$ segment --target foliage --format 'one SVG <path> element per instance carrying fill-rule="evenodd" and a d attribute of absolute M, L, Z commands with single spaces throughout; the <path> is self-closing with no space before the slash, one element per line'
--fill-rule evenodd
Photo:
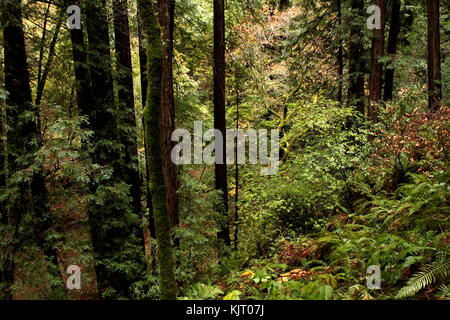
<path fill-rule="evenodd" d="M 438 258 L 438 260 L 430 264 L 421 267 L 421 270 L 412 277 L 408 281 L 406 286 L 402 288 L 396 296 L 396 298 L 404 298 L 413 295 L 422 289 L 428 286 L 437 282 L 447 280 L 450 275 L 450 265 L 449 260 L 445 253 L 442 255 L 445 257 Z M 446 294 L 444 291 L 444 297 Z"/>
<path fill-rule="evenodd" d="M 393 100 L 380 102 L 377 122 L 370 122 L 350 105 L 347 95 L 349 75 L 349 28 L 365 21 L 361 16 L 356 21 L 348 0 L 342 0 L 340 21 L 335 1 L 295 0 L 287 10 L 278 10 L 276 0 L 228 0 L 226 14 L 226 101 L 227 128 L 280 129 L 280 170 L 273 176 L 260 176 L 260 166 L 228 165 L 229 222 L 217 210 L 221 194 L 215 190 L 214 167 L 204 164 L 178 166 L 179 225 L 171 229 L 166 220 L 165 183 L 161 173 L 159 109 L 162 45 L 155 12 L 148 6 L 151 30 L 138 29 L 136 3 L 128 0 L 137 127 L 120 123 L 134 115 L 115 102 L 112 112 L 118 121 L 101 133 L 102 139 L 92 146 L 98 131 L 77 105 L 79 84 L 74 79 L 74 67 L 98 68 L 92 56 L 82 63 L 73 61 L 72 35 L 66 30 L 61 32 L 40 105 L 21 115 L 18 120 L 39 124 L 40 135 L 29 143 L 35 149 L 11 162 L 25 168 L 12 173 L 8 172 L 8 134 L 16 133 L 7 114 L 5 79 L 0 77 L 1 134 L 0 157 L 0 298 L 55 299 L 157 299 L 161 296 L 175 298 L 175 285 L 180 299 L 236 300 L 245 299 L 347 300 L 396 299 L 449 299 L 450 189 L 450 39 L 449 6 L 441 5 L 442 105 L 439 110 L 428 111 L 426 10 L 424 1 L 402 1 L 397 54 L 380 58 L 382 65 L 395 71 Z M 175 1 L 174 68 L 175 127 L 193 131 L 193 121 L 203 121 L 204 129 L 213 127 L 213 6 L 210 0 Z M 28 66 L 32 90 L 38 87 L 58 18 L 53 2 L 24 1 L 24 25 Z M 28 213 L 17 228 L 7 220 L 13 203 L 25 195 L 20 186 L 30 184 L 35 174 L 41 175 L 48 193 L 48 208 L 41 217 Z M 145 215 L 131 207 L 130 186 L 117 171 L 128 166 L 124 140 L 118 141 L 116 135 L 138 138 L 142 205 L 150 208 Z M 142 101 L 139 46 L 149 44 L 150 92 L 146 110 Z M 64 287 L 66 265 L 82 265 L 83 290 L 74 293 Z M 372 31 L 364 29 L 360 74 L 367 80 Z M 367 288 L 367 268 L 375 265 L 381 268 L 381 290 Z M 233 248 L 226 248 L 216 238 L 221 225 L 230 222 Z M 159 239 L 140 239 L 148 224 L 141 222 L 151 216 L 156 219 Z M 33 230 L 44 221 L 51 221 L 47 230 L 38 235 L 39 245 L 27 241 Z M 113 58 L 114 100 L 118 100 L 120 70 Z M 101 149 L 114 159 L 101 165 L 92 160 Z M 13 254 L 19 280 L 7 283 Z M 146 161 L 160 171 L 158 176 L 146 174 Z M 3 44 L 0 48 L 0 74 L 4 74 Z M 108 18 L 112 18 L 111 1 L 107 1 Z M 339 48 L 343 50 L 343 60 L 339 62 Z M 43 17 L 48 21 L 43 33 Z M 102 249 L 110 254 L 100 257 Z M 145 31 L 148 38 L 138 39 Z M 148 251 L 145 257 L 142 242 Z M 148 5 L 155 1 L 140 1 Z"/>

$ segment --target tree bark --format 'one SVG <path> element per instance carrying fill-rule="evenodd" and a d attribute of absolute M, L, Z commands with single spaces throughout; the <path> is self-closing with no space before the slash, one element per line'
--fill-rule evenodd
<path fill-rule="evenodd" d="M 435 111 L 439 109 L 442 96 L 441 73 L 440 41 L 439 0 L 427 0 L 428 33 L 428 82 L 429 106 L 430 110 Z"/>
<path fill-rule="evenodd" d="M 238 151 L 238 138 L 236 138 L 235 151 L 235 201 L 234 224 L 234 249 L 236 250 L 238 249 L 239 223 L 239 209 L 238 205 L 239 197 L 239 174 Z M 237 134 L 239 129 L 240 113 L 239 115 L 240 103 L 240 97 L 239 78 L 238 69 L 235 76 L 236 81 L 235 85 L 236 103 L 236 126 L 235 124 L 236 134 Z"/>
<path fill-rule="evenodd" d="M 382 97 L 383 64 L 379 61 L 384 55 L 384 47 L 385 39 L 384 41 L 385 18 L 385 0 L 375 0 L 375 4 L 381 9 L 381 17 L 380 15 L 381 23 L 381 28 L 373 30 L 372 42 L 371 57 L 371 70 L 369 82 L 369 91 L 370 89 L 369 99 L 370 101 L 368 111 L 368 117 L 371 121 L 376 122 L 378 118 L 378 105 Z"/>
<path fill-rule="evenodd" d="M 31 256 L 26 254 L 30 248 L 34 247 L 51 259 L 56 257 L 54 250 L 46 239 L 46 235 L 52 224 L 48 208 L 47 193 L 42 166 L 30 172 L 30 168 L 35 167 L 35 154 L 39 149 L 39 133 L 37 125 L 38 110 L 33 106 L 22 19 L 21 1 L 6 1 L 1 4 L 2 10 L 4 42 L 5 90 L 9 93 L 6 100 L 7 108 L 6 113 L 8 130 L 7 135 L 7 164 L 8 178 L 5 182 L 6 190 L 17 190 L 11 194 L 6 204 L 6 220 L 12 239 L 1 244 L 2 251 L 7 253 L 7 258 L 2 267 L 0 278 L 7 283 L 7 291 L 6 296 L 13 297 L 9 286 L 18 279 L 29 290 L 36 285 L 33 275 L 25 279 L 16 278 L 20 273 L 24 272 L 27 264 L 39 263 L 40 257 L 36 255 Z M 9 178 L 16 177 L 20 173 L 28 173 L 28 177 L 17 182 Z M 45 297 L 44 289 L 41 297 Z"/>
<path fill-rule="evenodd" d="M 179 186 L 178 175 L 178 171 L 176 166 L 171 159 L 171 155 L 174 144 L 171 139 L 172 133 L 175 128 L 175 111 L 174 102 L 173 79 L 173 69 L 172 65 L 173 55 L 173 42 L 174 20 L 174 0 L 158 0 L 159 4 L 159 20 L 162 31 L 162 41 L 164 53 L 163 58 L 163 64 L 162 87 L 163 92 L 162 99 L 162 124 L 163 128 L 162 133 L 163 162 L 164 176 L 167 188 L 167 204 L 172 226 L 177 225 L 179 221 L 178 210 L 178 200 L 177 191 Z"/>
<path fill-rule="evenodd" d="M 343 47 L 343 41 L 341 36 L 339 32 L 338 37 L 338 53 L 337 57 L 338 67 L 338 100 L 342 105 L 343 99 L 343 80 L 344 68 Z M 341 30 L 342 26 L 342 5 L 341 0 L 336 0 L 338 22 L 339 30 Z"/>
<path fill-rule="evenodd" d="M 393 0 L 391 12 L 391 16 L 389 36 L 387 50 L 387 54 L 392 58 L 396 55 L 397 51 L 398 40 L 400 31 L 400 14 L 401 4 L 400 0 Z M 389 101 L 393 99 L 393 95 L 395 68 L 391 66 L 386 69 L 385 73 L 384 90 L 384 96 L 383 101 Z"/>
<path fill-rule="evenodd" d="M 105 0 L 83 0 L 88 39 L 88 61 L 93 97 L 93 103 L 89 113 L 90 127 L 93 132 L 93 136 L 91 140 L 91 157 L 94 163 L 107 170 L 111 170 L 111 175 L 100 182 L 94 180 L 91 187 L 95 197 L 104 202 L 91 202 L 89 209 L 89 218 L 96 261 L 96 270 L 100 295 L 105 298 L 115 298 L 129 295 L 130 285 L 139 279 L 139 270 L 144 272 L 145 267 L 141 262 L 139 255 L 144 254 L 143 237 L 136 214 L 130 207 L 131 197 L 124 198 L 122 193 L 117 193 L 117 187 L 125 181 L 128 183 L 128 178 L 124 176 L 124 160 L 128 151 L 123 152 L 129 146 L 124 146 L 118 124 L 121 120 L 114 99 L 112 68 L 110 50 L 109 31 Z M 135 272 L 129 272 L 116 267 L 121 266 L 125 268 L 124 262 L 125 256 L 129 264 L 131 258 L 135 267 Z M 125 119 L 131 119 L 131 113 L 127 110 Z M 105 295 L 113 288 L 113 296 Z M 125 95 L 121 93 L 121 98 L 126 99 Z M 140 239 L 142 246 L 138 245 Z M 121 57 L 126 59 L 126 54 Z M 129 151 L 128 156 L 134 151 Z"/>
<path fill-rule="evenodd" d="M 49 46 L 49 51 L 47 60 L 41 75 L 41 67 L 39 71 L 37 90 L 36 93 L 35 104 L 40 105 L 43 95 L 46 82 L 52 66 L 55 55 L 55 49 L 59 35 L 63 20 L 65 10 L 60 8 L 60 11 L 57 22 L 52 39 Z M 44 46 L 44 43 L 41 44 Z M 39 59 L 42 60 L 42 58 Z"/>
<path fill-rule="evenodd" d="M 139 52 L 140 68 L 141 96 L 142 104 L 143 110 L 146 105 L 148 85 L 147 65 L 146 40 L 145 13 L 142 2 L 138 0 L 137 5 L 138 29 Z M 153 214 L 152 201 L 150 189 L 148 182 L 149 176 L 149 167 L 147 164 L 146 169 L 146 174 L 147 180 L 146 186 L 147 200 L 148 222 L 148 228 L 150 232 L 150 238 L 155 237 L 156 233 Z M 146 140 L 145 126 L 143 124 L 144 136 L 145 149 L 147 145 Z M 145 159 L 146 163 L 150 163 L 147 157 L 147 152 L 145 152 Z"/>
<path fill-rule="evenodd" d="M 86 21 L 88 40 L 88 59 L 89 63 L 92 89 L 94 96 L 94 104 L 91 113 L 91 125 L 94 132 L 94 152 L 93 156 L 97 164 L 103 165 L 107 165 L 119 158 L 118 152 L 112 150 L 111 146 L 107 146 L 106 141 L 113 141 L 117 136 L 114 100 L 112 65 L 110 51 L 109 32 L 105 0 L 84 0 L 85 6 L 83 11 L 86 15 Z"/>
<path fill-rule="evenodd" d="M 87 64 L 87 48 L 85 42 L 84 30 L 80 29 L 69 29 L 72 47 L 72 54 L 76 85 L 76 95 L 78 110 L 79 114 L 88 117 L 89 123 L 91 122 L 91 111 L 94 107 L 93 102 L 93 95 L 88 65 Z M 74 3 L 79 5 L 79 0 Z M 69 2 L 66 0 L 66 6 Z"/>
<path fill-rule="evenodd" d="M 69 29 L 72 49 L 72 55 L 75 80 L 76 104 L 77 104 L 78 114 L 88 117 L 88 124 L 82 123 L 82 129 L 88 129 L 91 122 L 90 113 L 94 106 L 89 69 L 87 62 L 87 48 L 85 42 L 83 29 Z M 85 264 L 83 265 L 84 275 L 82 279 L 83 282 L 82 299 L 98 299 L 98 289 L 97 278 L 95 268 L 95 262 L 85 258 Z M 77 233 L 81 232 L 89 235 L 88 239 L 89 243 L 89 254 L 94 258 L 92 251 L 93 243 L 89 226 L 89 219 L 87 223 L 69 224 L 65 233 L 73 232 L 72 228 L 78 227 Z M 74 248 L 66 245 L 59 250 L 59 260 L 64 263 L 66 257 L 73 259 L 73 256 L 82 256 L 84 249 L 78 247 Z M 82 150 L 88 150 L 89 146 L 89 141 L 82 141 Z M 65 216 L 66 220 L 75 222 L 75 218 L 69 216 Z M 87 217 L 87 211 L 80 208 L 80 212 L 76 215 L 79 220 L 79 214 L 84 211 Z M 79 6 L 79 1 L 72 1 L 70 2 Z M 69 1 L 65 0 L 65 6 L 69 6 Z M 72 295 L 77 295 L 71 292 Z"/>
<path fill-rule="evenodd" d="M 360 113 L 364 114 L 364 109 L 365 105 L 364 100 L 364 61 L 363 57 L 364 45 L 363 46 L 364 38 L 364 34 L 362 29 L 366 25 L 361 21 L 364 14 L 364 0 L 352 0 L 351 3 L 352 18 L 350 24 L 349 66 L 349 77 L 348 100 L 349 105 L 354 106 Z"/>
<path fill-rule="evenodd" d="M 177 291 L 177 286 L 175 278 L 175 262 L 171 240 L 171 226 L 167 203 L 166 187 L 163 169 L 163 151 L 162 138 L 165 133 L 161 131 L 166 128 L 162 123 L 162 116 L 163 108 L 162 93 L 167 93 L 163 90 L 162 83 L 163 77 L 162 73 L 164 69 L 164 50 L 161 38 L 161 27 L 158 22 L 157 18 L 156 9 L 149 0 L 139 0 L 143 10 L 145 19 L 144 24 L 147 41 L 148 77 L 148 96 L 146 106 L 144 110 L 144 122 L 147 148 L 146 149 L 150 174 L 149 179 L 150 190 L 152 194 L 152 200 L 155 223 L 158 248 L 157 252 L 158 260 L 160 291 L 162 300 L 172 300 L 176 299 Z"/>
<path fill-rule="evenodd" d="M 213 56 L 214 60 L 214 128 L 220 131 L 225 138 L 226 130 L 225 94 L 225 13 L 224 0 L 214 0 L 214 52 Z M 226 140 L 224 137 L 222 147 L 217 142 L 219 137 L 216 137 L 216 153 L 215 176 L 215 189 L 221 191 L 221 203 L 219 207 L 225 221 L 220 227 L 218 234 L 218 238 L 223 240 L 228 247 L 230 244 L 229 223 L 228 216 L 228 198 L 227 171 L 225 155 L 226 155 Z M 218 154 L 222 150 L 223 159 L 219 159 Z"/>
<path fill-rule="evenodd" d="M 125 152 L 123 160 L 121 174 L 124 178 L 126 183 L 130 186 L 130 193 L 132 201 L 132 206 L 135 213 L 141 215 L 140 187 L 137 140 L 136 129 L 137 131 L 134 100 L 133 76 L 131 52 L 130 39 L 130 32 L 128 18 L 128 7 L 127 0 L 113 0 L 115 45 L 118 74 L 117 78 L 118 88 L 118 94 L 122 125 L 127 128 L 118 134 L 120 139 L 125 148 Z"/>

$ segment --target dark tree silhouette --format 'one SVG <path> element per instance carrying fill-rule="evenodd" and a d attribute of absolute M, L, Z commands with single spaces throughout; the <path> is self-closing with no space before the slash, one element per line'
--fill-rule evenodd
<path fill-rule="evenodd" d="M 214 60 L 214 128 L 220 131 L 225 138 L 226 126 L 225 97 L 225 29 L 224 0 L 214 0 L 214 52 L 213 56 Z M 222 200 L 220 206 L 220 210 L 226 220 L 221 227 L 218 237 L 224 241 L 228 247 L 230 244 L 229 226 L 228 215 L 228 197 L 227 170 L 225 161 L 226 149 L 226 139 L 223 139 L 223 144 L 221 147 L 217 142 L 219 137 L 216 137 L 216 153 L 215 176 L 215 189 L 221 191 Z M 220 159 L 220 153 L 222 153 L 222 159 Z"/>
<path fill-rule="evenodd" d="M 400 0 L 393 0 L 391 11 L 391 15 L 389 35 L 388 43 L 387 48 L 387 54 L 392 57 L 397 53 L 397 49 L 398 41 L 400 30 L 400 14 L 401 4 Z M 394 80 L 395 70 L 392 66 L 385 69 L 384 92 L 384 100 L 388 101 L 392 100 L 393 96 Z"/>
<path fill-rule="evenodd" d="M 441 71 L 441 60 L 440 41 L 439 0 L 427 0 L 428 35 L 428 80 L 429 102 L 429 106 L 430 110 L 435 110 L 439 109 L 442 96 Z"/>

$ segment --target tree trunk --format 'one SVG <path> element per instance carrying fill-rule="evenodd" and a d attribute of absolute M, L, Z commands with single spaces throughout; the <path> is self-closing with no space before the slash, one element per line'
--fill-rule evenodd
<path fill-rule="evenodd" d="M 371 70 L 369 82 L 369 88 L 370 92 L 369 96 L 370 104 L 369 102 L 368 115 L 369 119 L 376 123 L 378 116 L 378 105 L 382 97 L 382 92 L 383 68 L 382 64 L 380 60 L 384 55 L 384 47 L 385 9 L 385 0 L 375 0 L 375 4 L 381 9 L 381 17 L 380 15 L 381 23 L 381 28 L 373 30 L 372 44 L 371 55 Z"/>
<path fill-rule="evenodd" d="M 76 95 L 78 111 L 82 116 L 87 116 L 91 123 L 91 111 L 93 108 L 93 95 L 88 65 L 87 64 L 87 48 L 85 42 L 83 29 L 69 29 L 70 33 L 72 48 L 72 52 L 75 76 L 76 84 Z M 66 1 L 66 5 L 69 3 Z"/>
<path fill-rule="evenodd" d="M 148 86 L 147 65 L 146 41 L 145 36 L 145 28 L 144 24 L 145 20 L 145 13 L 140 0 L 137 3 L 138 30 L 139 52 L 140 68 L 141 92 L 142 106 L 144 110 L 146 103 Z M 150 167 L 146 166 L 146 173 L 147 181 L 146 185 L 147 201 L 146 200 L 148 215 L 148 228 L 150 233 L 150 237 L 155 237 L 156 233 L 154 222 L 153 213 L 151 194 L 148 182 L 149 172 L 149 168 Z M 143 125 L 144 135 L 144 143 L 146 149 L 146 140 L 145 128 Z M 147 164 L 150 161 L 147 158 L 147 152 L 145 152 L 145 160 Z"/>
<path fill-rule="evenodd" d="M 363 56 L 364 50 L 364 44 L 363 46 L 364 36 L 363 29 L 366 25 L 363 21 L 364 11 L 364 0 L 352 0 L 351 3 L 352 19 L 350 29 L 349 61 L 349 77 L 348 100 L 349 105 L 355 106 L 360 113 L 364 114 L 364 60 Z"/>
<path fill-rule="evenodd" d="M 338 100 L 342 105 L 343 99 L 343 75 L 344 71 L 343 50 L 343 42 L 340 32 L 338 35 L 338 53 L 337 57 L 338 67 Z M 337 0 L 336 2 L 337 10 L 337 14 L 339 30 L 341 30 L 342 26 L 342 5 L 341 0 Z"/>
<path fill-rule="evenodd" d="M 57 257 L 53 249 L 47 242 L 46 235 L 52 224 L 51 218 L 48 214 L 47 192 L 42 167 L 30 172 L 30 168 L 36 165 L 35 160 L 35 154 L 39 149 L 39 133 L 37 125 L 38 111 L 33 105 L 28 68 L 22 19 L 21 1 L 8 1 L 2 3 L 2 13 L 3 19 L 5 79 L 5 88 L 9 94 L 6 99 L 7 109 L 6 113 L 8 130 L 7 135 L 7 164 L 8 178 L 5 182 L 7 190 L 18 189 L 9 195 L 6 205 L 6 220 L 8 232 L 12 238 L 8 239 L 5 234 L 5 244 L 1 243 L 2 252 L 7 253 L 7 258 L 2 267 L 1 277 L 7 284 L 7 291 L 13 282 L 20 281 L 25 291 L 30 291 L 38 290 L 34 281 L 38 281 L 32 273 L 26 278 L 20 278 L 21 274 L 32 271 L 27 269 L 27 265 L 44 267 L 41 271 L 46 273 L 43 253 L 50 259 Z M 22 178 L 17 182 L 10 178 L 18 179 L 18 174 L 29 173 L 26 179 Z M 40 298 L 44 298 L 48 288 L 39 292 Z M 30 248 L 37 248 L 34 255 L 29 254 Z M 13 297 L 12 292 L 6 292 L 6 296 Z"/>
<path fill-rule="evenodd" d="M 130 34 L 128 18 L 128 7 L 127 0 L 113 0 L 115 44 L 118 74 L 117 79 L 118 87 L 118 94 L 122 125 L 127 128 L 123 132 L 119 132 L 120 139 L 125 148 L 125 153 L 123 160 L 121 174 L 124 178 L 124 180 L 130 187 L 130 193 L 132 200 L 132 205 L 135 213 L 141 215 L 139 168 L 137 140 L 136 129 L 137 131 L 136 123 L 134 99 L 133 76 L 130 40 Z"/>
<path fill-rule="evenodd" d="M 178 200 L 177 191 L 179 186 L 178 175 L 178 171 L 176 166 L 171 159 L 171 155 L 174 144 L 171 139 L 172 133 L 175 128 L 175 117 L 172 62 L 173 58 L 173 42 L 174 20 L 174 0 L 159 0 L 159 20 L 162 31 L 162 41 L 164 53 L 163 58 L 163 64 L 162 87 L 163 92 L 162 99 L 162 124 L 163 128 L 162 133 L 163 162 L 164 176 L 167 188 L 167 204 L 172 226 L 177 225 L 179 221 L 178 210 Z"/>
<path fill-rule="evenodd" d="M 401 4 L 400 0 L 393 0 L 391 15 L 390 27 L 388 43 L 387 50 L 387 54 L 392 58 L 394 58 L 397 52 L 397 48 L 398 40 L 400 29 L 400 14 Z M 388 101 L 392 100 L 393 96 L 394 79 L 395 71 L 394 67 L 391 66 L 386 69 L 385 73 L 384 92 L 384 101 Z"/>
<path fill-rule="evenodd" d="M 94 103 L 91 113 L 91 125 L 94 132 L 94 152 L 93 156 L 96 163 L 103 165 L 107 165 L 119 158 L 118 152 L 112 151 L 111 145 L 107 145 L 106 141 L 113 141 L 117 136 L 114 101 L 113 79 L 112 72 L 112 65 L 110 53 L 110 48 L 108 24 L 105 0 L 84 0 L 85 6 L 83 11 L 86 15 L 86 21 L 88 40 L 88 59 L 90 68 L 90 72 Z"/>
<path fill-rule="evenodd" d="M 81 257 L 85 262 L 83 266 L 82 282 L 84 283 L 81 298 L 84 299 L 98 299 L 98 289 L 97 278 L 95 270 L 95 262 L 91 260 L 94 258 L 92 250 L 93 245 L 90 232 L 89 221 L 85 223 L 81 223 L 76 219 L 80 220 L 80 214 L 85 214 L 83 218 L 87 218 L 87 208 L 79 208 L 76 217 L 65 215 L 65 219 L 69 222 L 63 232 L 66 233 L 75 232 L 85 234 L 87 239 L 89 248 L 88 250 L 73 246 L 66 244 L 59 250 L 59 262 L 63 264 L 62 269 L 65 271 L 66 266 L 64 262 L 75 258 Z M 81 29 L 69 29 L 72 48 L 72 54 L 75 79 L 76 101 L 79 114 L 88 117 L 90 124 L 90 113 L 93 106 L 93 94 L 90 81 L 89 69 L 87 63 L 87 50 L 84 38 L 84 31 Z M 87 150 L 89 141 L 82 141 L 82 149 Z M 89 259 L 82 255 L 86 250 L 88 255 L 93 258 Z M 70 3 L 79 5 L 79 1 L 73 1 Z M 65 0 L 65 6 L 69 6 L 69 1 Z M 84 129 L 88 128 L 88 124 L 83 124 Z M 70 292 L 69 294 L 74 295 L 77 299 L 76 293 Z"/>
<path fill-rule="evenodd" d="M 238 138 L 236 138 L 235 151 L 235 201 L 234 224 L 234 249 L 236 250 L 238 249 L 239 223 L 239 209 L 238 205 L 239 197 L 239 174 L 238 151 Z M 239 75 L 237 70 L 236 72 L 235 78 L 236 80 L 235 86 L 236 102 L 236 124 L 235 126 L 236 132 L 238 135 L 240 116 L 239 112 L 240 106 L 240 96 Z"/>
<path fill-rule="evenodd" d="M 38 80 L 35 102 L 36 105 L 40 105 L 43 95 L 46 82 L 52 66 L 55 55 L 55 49 L 59 35 L 62 24 L 65 11 L 64 9 L 60 9 L 57 22 L 52 39 L 49 46 L 49 51 L 47 60 L 41 75 L 41 62 L 40 64 Z M 43 47 L 45 43 L 43 41 L 42 45 Z M 42 60 L 42 57 L 39 58 Z M 44 33 L 46 32 L 44 29 Z M 44 40 L 44 35 L 43 38 Z"/>
<path fill-rule="evenodd" d="M 226 130 L 225 94 L 225 29 L 224 0 L 214 0 L 214 86 L 214 128 L 220 131 L 225 138 Z M 218 238 L 223 240 L 228 247 L 230 244 L 229 225 L 228 216 L 228 188 L 227 183 L 226 152 L 226 140 L 224 137 L 222 147 L 217 142 L 219 137 L 216 137 L 216 153 L 215 176 L 215 189 L 221 191 L 222 200 L 219 208 L 225 220 L 221 226 L 218 234 Z M 220 159 L 220 151 L 222 151 L 222 159 Z"/>
<path fill-rule="evenodd" d="M 99 182 L 94 180 L 91 191 L 98 202 L 90 202 L 89 214 L 99 288 L 101 296 L 107 298 L 115 298 L 128 295 L 131 284 L 138 280 L 140 276 L 138 270 L 145 272 L 144 263 L 141 270 L 140 254 L 144 255 L 143 237 L 139 221 L 134 210 L 130 210 L 131 198 L 123 196 L 123 192 L 118 188 L 124 181 L 128 183 L 128 178 L 124 176 L 122 159 L 126 159 L 127 152 L 120 151 L 129 147 L 123 144 L 118 128 L 119 121 L 119 113 L 114 102 L 114 96 L 108 22 L 106 8 L 106 1 L 90 0 L 83 0 L 84 5 L 83 11 L 86 15 L 86 22 L 89 46 L 88 59 L 93 94 L 93 104 L 89 113 L 90 117 L 90 126 L 93 132 L 91 157 L 94 163 L 105 169 L 112 170 L 111 176 Z M 130 264 L 130 257 L 134 259 L 135 273 L 128 270 L 122 270 L 116 266 L 127 266 L 123 264 L 125 258 Z M 126 119 L 132 119 L 130 110 L 126 110 Z M 114 296 L 105 296 L 113 288 Z M 121 93 L 122 99 L 127 99 L 126 94 Z M 130 147 L 127 155 L 134 153 Z M 126 59 L 126 54 L 120 58 Z M 142 246 L 138 245 L 141 239 Z"/>
<path fill-rule="evenodd" d="M 439 0 L 427 0 L 428 33 L 428 80 L 429 102 L 429 108 L 434 111 L 439 109 L 442 96 L 441 73 L 440 41 Z"/>
<path fill-rule="evenodd" d="M 148 79 L 148 97 L 144 113 L 144 123 L 147 147 L 146 149 L 150 174 L 149 179 L 150 190 L 152 194 L 153 213 L 154 215 L 158 248 L 157 253 L 158 258 L 159 276 L 161 299 L 166 300 L 176 300 L 177 286 L 175 278 L 175 262 L 171 240 L 171 229 L 170 218 L 168 213 L 166 189 L 163 168 L 163 148 L 162 143 L 165 132 L 161 131 L 166 128 L 162 123 L 162 113 L 163 103 L 161 95 L 168 93 L 162 90 L 164 51 L 161 39 L 161 29 L 157 19 L 156 10 L 149 0 L 139 0 L 141 4 L 145 19 L 144 24 L 147 37 Z"/>

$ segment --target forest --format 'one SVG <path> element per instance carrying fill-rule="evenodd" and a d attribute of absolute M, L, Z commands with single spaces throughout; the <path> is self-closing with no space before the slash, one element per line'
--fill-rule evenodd
<path fill-rule="evenodd" d="M 450 300 L 450 1 L 429 0 L 0 0 L 0 300 Z"/>

